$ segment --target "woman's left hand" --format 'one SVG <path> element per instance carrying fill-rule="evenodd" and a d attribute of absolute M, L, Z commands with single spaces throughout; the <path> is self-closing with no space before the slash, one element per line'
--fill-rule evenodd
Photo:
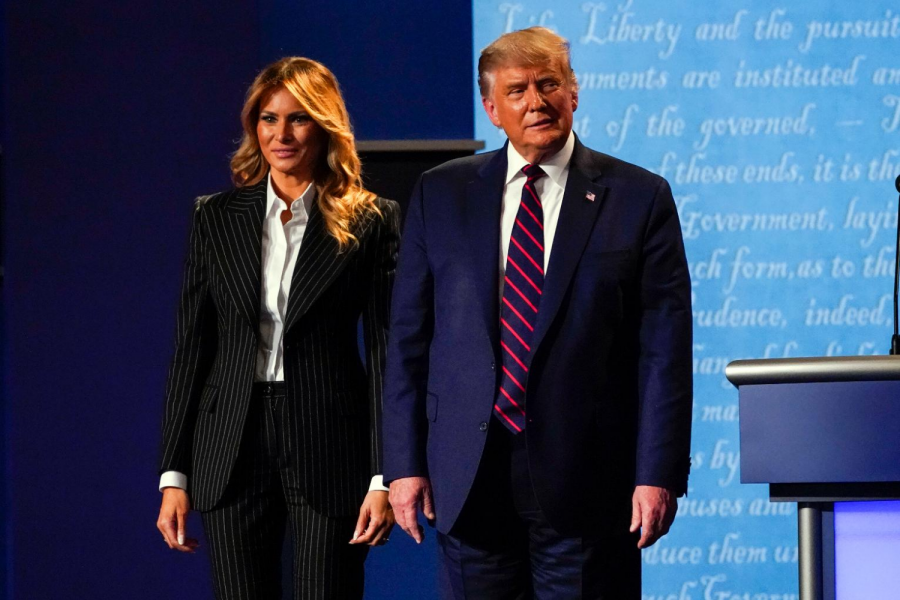
<path fill-rule="evenodd" d="M 388 500 L 388 493 L 383 491 L 369 491 L 363 501 L 353 538 L 349 544 L 368 544 L 369 546 L 382 545 L 387 542 L 392 528 L 395 522 L 394 515 Z"/>

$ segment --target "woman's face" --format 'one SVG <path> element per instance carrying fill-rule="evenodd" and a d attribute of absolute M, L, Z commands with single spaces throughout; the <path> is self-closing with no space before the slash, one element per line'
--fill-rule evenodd
<path fill-rule="evenodd" d="M 257 126 L 257 134 L 261 150 L 265 159 L 273 170 L 285 175 L 295 176 L 305 179 L 311 179 L 317 162 L 325 145 L 327 136 L 323 129 L 307 114 L 294 96 L 283 87 L 279 87 L 262 98 Z"/>

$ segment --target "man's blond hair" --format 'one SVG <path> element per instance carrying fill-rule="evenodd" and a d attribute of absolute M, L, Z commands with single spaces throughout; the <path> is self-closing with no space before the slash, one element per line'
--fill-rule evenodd
<path fill-rule="evenodd" d="M 556 67 L 573 92 L 577 92 L 578 86 L 575 74 L 571 67 L 569 41 L 545 27 L 536 26 L 504 34 L 482 50 L 478 65 L 478 80 L 481 96 L 486 99 L 491 94 L 494 82 L 494 73 L 498 68 L 512 66 L 523 67 L 547 66 Z"/>

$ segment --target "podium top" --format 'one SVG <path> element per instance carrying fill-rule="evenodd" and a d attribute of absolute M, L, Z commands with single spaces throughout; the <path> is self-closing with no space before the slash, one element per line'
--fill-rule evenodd
<path fill-rule="evenodd" d="M 742 360 L 734 361 L 727 365 L 725 373 L 728 380 L 737 387 L 742 385 L 849 381 L 871 381 L 900 380 L 900 356 L 852 356 L 848 357 L 813 357 L 799 358 Z"/>

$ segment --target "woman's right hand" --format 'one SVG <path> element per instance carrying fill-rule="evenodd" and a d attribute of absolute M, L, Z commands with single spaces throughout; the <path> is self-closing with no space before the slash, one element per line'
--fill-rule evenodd
<path fill-rule="evenodd" d="M 169 548 L 183 552 L 193 553 L 200 543 L 195 539 L 186 537 L 186 526 L 187 516 L 190 510 L 190 500 L 185 490 L 175 487 L 167 487 L 163 489 L 163 496 L 157 526 Z"/>

